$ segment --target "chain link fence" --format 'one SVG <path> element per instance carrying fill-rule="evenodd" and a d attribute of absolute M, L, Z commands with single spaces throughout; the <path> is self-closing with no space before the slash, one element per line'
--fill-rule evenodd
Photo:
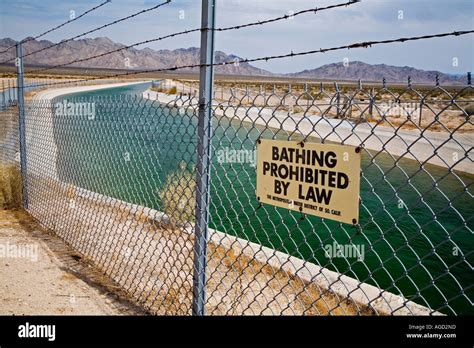
<path fill-rule="evenodd" d="M 472 188 L 474 167 L 472 158 L 474 93 L 472 86 L 444 87 L 333 85 L 294 84 L 262 85 L 242 83 L 233 86 L 217 85 L 212 105 L 210 214 L 207 250 L 205 312 L 211 315 L 399 315 L 472 314 L 473 284 L 473 234 Z M 156 84 L 141 95 L 65 95 L 47 99 L 41 94 L 28 98 L 25 104 L 26 164 L 23 169 L 27 209 L 42 225 L 55 231 L 87 261 L 95 265 L 127 292 L 131 298 L 152 313 L 186 315 L 192 312 L 195 247 L 194 229 L 197 199 L 198 125 L 199 103 L 194 91 L 197 87 L 194 81 L 171 80 Z M 344 224 L 258 203 L 256 195 L 256 143 L 258 139 L 274 139 L 321 143 L 336 143 L 362 147 L 360 216 L 357 225 Z M 6 106 L 1 113 L 5 132 L 2 145 L 3 163 L 19 163 L 17 109 Z"/>

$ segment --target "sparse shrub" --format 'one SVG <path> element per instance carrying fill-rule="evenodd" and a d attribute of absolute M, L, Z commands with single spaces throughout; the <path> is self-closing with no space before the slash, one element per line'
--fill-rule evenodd
<path fill-rule="evenodd" d="M 194 217 L 195 211 L 196 189 L 196 179 L 194 174 L 190 171 L 186 169 L 181 169 L 181 170 L 170 174 L 167 178 L 165 185 L 162 190 L 158 192 L 160 198 L 163 204 L 164 211 L 169 217 L 173 225 L 182 225 L 186 223 L 191 223 L 195 221 Z"/>
<path fill-rule="evenodd" d="M 293 106 L 292 112 L 296 114 L 301 113 L 302 113 L 306 110 L 302 107 L 297 105 L 295 106 Z"/>
<path fill-rule="evenodd" d="M 474 115 L 474 103 L 472 103 L 468 105 L 465 109 L 465 111 L 469 116 Z"/>
<path fill-rule="evenodd" d="M 0 164 L 0 209 L 12 209 L 21 207 L 22 203 L 22 186 L 21 173 L 17 165 L 13 164 Z"/>
<path fill-rule="evenodd" d="M 174 86 L 168 90 L 168 94 L 169 94 L 173 95 L 177 93 L 177 88 L 178 87 Z"/>

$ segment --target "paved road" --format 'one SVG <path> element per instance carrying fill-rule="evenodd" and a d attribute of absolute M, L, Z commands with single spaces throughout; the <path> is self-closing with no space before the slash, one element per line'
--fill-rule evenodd
<path fill-rule="evenodd" d="M 384 151 L 397 157 L 401 156 L 415 160 L 421 163 L 427 163 L 445 167 L 453 167 L 457 171 L 474 174 L 474 160 L 473 155 L 474 137 L 473 133 L 457 133 L 451 134 L 440 132 L 400 129 L 367 123 L 355 124 L 347 120 L 329 119 L 318 116 L 304 116 L 300 114 L 289 115 L 283 111 L 274 111 L 268 108 L 246 107 L 234 107 L 221 102 L 215 105 L 215 113 L 219 116 L 225 116 L 229 118 L 284 130 L 290 134 L 295 134 L 314 137 L 339 143 L 343 142 L 348 145 L 358 146 L 363 145 L 367 150 Z M 145 91 L 142 96 L 165 104 L 172 104 L 176 101 L 177 107 L 190 105 L 185 99 L 175 101 L 177 96 L 149 91 Z M 197 108 L 196 104 L 191 106 Z"/>

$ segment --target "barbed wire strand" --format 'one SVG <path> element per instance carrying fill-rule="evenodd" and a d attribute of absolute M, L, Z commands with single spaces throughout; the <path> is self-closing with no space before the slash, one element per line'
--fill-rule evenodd
<path fill-rule="evenodd" d="M 90 13 L 111 2 L 111 0 L 106 0 L 98 5 L 84 12 L 78 16 L 71 19 L 63 23 L 44 32 L 36 36 L 25 39 L 20 42 L 25 43 L 31 41 L 36 40 L 54 31 L 83 17 Z M 8 47 L 4 50 L 0 52 L 0 54 L 6 53 L 7 51 L 16 46 L 16 44 L 15 44 Z"/>
<path fill-rule="evenodd" d="M 315 13 L 326 10 L 342 7 L 346 7 L 361 2 L 361 0 L 350 0 L 349 2 L 325 6 L 326 7 L 316 7 L 303 10 L 289 14 L 286 14 L 282 16 L 266 20 L 254 22 L 246 24 L 239 25 L 222 28 L 217 28 L 213 31 L 225 31 L 245 28 L 257 25 L 262 25 L 267 24 L 278 21 L 290 19 L 303 14 L 310 13 Z"/>
<path fill-rule="evenodd" d="M 115 78 L 136 75 L 150 73 L 162 72 L 203 67 L 213 67 L 238 64 L 243 63 L 250 63 L 260 61 L 266 61 L 314 54 L 346 49 L 363 48 L 368 48 L 375 45 L 379 45 L 395 43 L 405 43 L 405 42 L 438 38 L 453 36 L 461 36 L 474 33 L 474 30 L 468 30 L 464 31 L 456 31 L 452 32 L 410 37 L 405 37 L 393 39 L 360 42 L 336 47 L 326 48 L 320 48 L 320 49 L 279 55 L 268 56 L 249 59 L 243 59 L 211 64 L 192 64 L 165 68 L 141 70 L 133 71 L 111 75 L 100 76 L 87 79 L 63 82 L 37 85 L 38 87 L 74 83 L 80 83 L 110 78 Z"/>
<path fill-rule="evenodd" d="M 35 69 L 28 71 L 29 73 L 35 72 L 37 73 L 55 69 L 90 60 L 103 57 L 104 56 L 129 49 L 141 45 L 164 40 L 166 39 L 188 34 L 195 32 L 200 32 L 203 28 L 196 28 L 174 33 L 160 37 L 139 42 L 103 53 L 91 56 L 86 58 L 78 59 L 65 63 L 45 68 Z M 289 19 L 307 13 L 313 13 L 315 14 L 321 11 L 328 10 L 340 7 L 346 7 L 360 2 L 362 0 L 352 0 L 347 2 L 318 8 L 317 7 L 303 10 L 294 13 L 290 15 L 285 15 L 270 19 L 234 26 L 211 29 L 208 29 L 218 32 L 222 32 L 232 30 L 236 30 L 253 26 L 261 25 Z"/>
<path fill-rule="evenodd" d="M 37 73 L 55 69 L 90 60 L 102 57 L 111 54 L 132 48 L 141 45 L 145 44 L 159 41 L 163 40 L 177 36 L 188 34 L 195 32 L 200 32 L 202 28 L 195 28 L 197 29 L 192 29 L 174 33 L 161 37 L 147 40 L 139 42 L 123 47 L 99 54 L 85 58 L 79 59 L 65 63 L 45 68 L 35 69 L 27 71 L 25 72 L 29 73 Z"/>
<path fill-rule="evenodd" d="M 157 9 L 172 2 L 170 0 L 166 0 L 166 1 L 154 6 L 140 11 L 106 24 L 70 38 L 63 40 L 59 42 L 40 49 L 23 55 L 19 58 L 24 58 L 32 55 L 60 45 L 64 43 L 72 41 L 79 38 L 90 34 L 108 27 L 119 23 L 137 16 Z M 7 60 L 0 63 L 1 64 L 7 63 L 16 59 L 14 58 Z"/>

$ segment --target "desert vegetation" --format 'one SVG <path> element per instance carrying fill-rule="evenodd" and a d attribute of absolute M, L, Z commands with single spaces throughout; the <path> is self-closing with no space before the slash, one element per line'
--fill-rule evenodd
<path fill-rule="evenodd" d="M 163 189 L 159 190 L 158 194 L 163 205 L 164 211 L 173 225 L 185 225 L 194 221 L 196 194 L 196 177 L 194 173 L 183 166 L 181 169 L 170 174 L 167 178 Z"/>
<path fill-rule="evenodd" d="M 214 99 L 222 105 L 247 108 L 264 108 L 287 113 L 295 117 L 320 116 L 330 119 L 343 119 L 358 123 L 370 123 L 377 125 L 406 129 L 425 129 L 438 132 L 473 132 L 474 128 L 471 117 L 474 112 L 474 89 L 456 86 L 448 87 L 390 85 L 386 87 L 379 85 L 345 84 L 337 85 L 333 83 L 306 84 L 300 83 L 290 84 L 282 82 L 270 83 L 216 81 L 214 89 Z M 196 80 L 178 79 L 175 84 L 178 93 L 184 94 L 199 87 Z"/>
<path fill-rule="evenodd" d="M 13 209 L 20 208 L 22 201 L 22 189 L 21 174 L 18 165 L 14 164 L 10 164 L 0 163 L 0 205 L 1 209 Z"/>

